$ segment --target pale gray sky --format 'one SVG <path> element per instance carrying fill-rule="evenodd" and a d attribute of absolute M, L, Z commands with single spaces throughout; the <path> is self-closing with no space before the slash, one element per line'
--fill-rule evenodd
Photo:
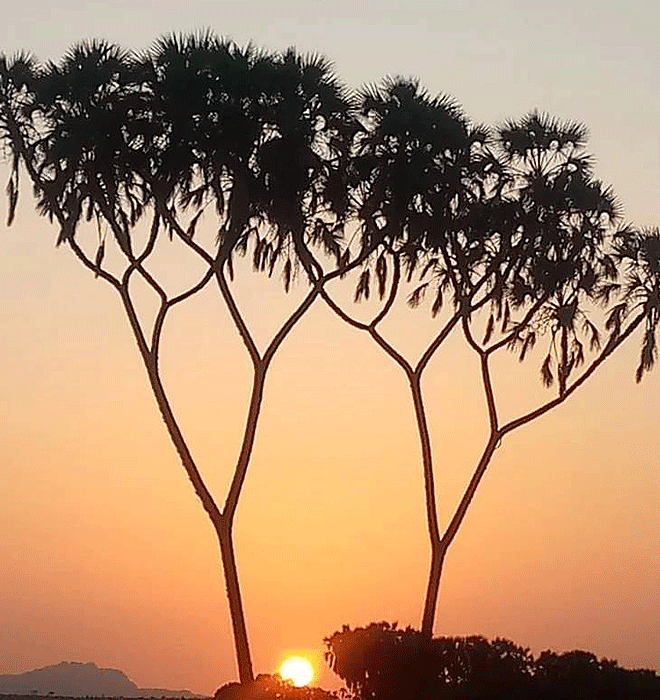
<path fill-rule="evenodd" d="M 0 46 L 7 53 L 26 48 L 44 59 L 57 57 L 72 43 L 82 38 L 103 37 L 131 48 L 147 47 L 157 36 L 173 31 L 183 32 L 208 27 L 241 43 L 249 41 L 274 49 L 295 45 L 300 49 L 325 53 L 334 61 L 341 77 L 351 86 L 378 80 L 386 74 L 416 75 L 434 92 L 448 92 L 465 105 L 469 114 L 478 121 L 492 122 L 536 108 L 587 123 L 602 177 L 616 186 L 631 217 L 649 225 L 660 218 L 655 202 L 660 183 L 660 168 L 657 124 L 660 113 L 660 43 L 656 35 L 660 20 L 660 4 L 652 1 L 559 0 L 555 2 L 448 0 L 423 0 L 370 2 L 305 0 L 275 2 L 211 0 L 116 0 L 112 2 L 50 2 L 38 0 L 28 3 L 13 2 L 3 12 Z"/>

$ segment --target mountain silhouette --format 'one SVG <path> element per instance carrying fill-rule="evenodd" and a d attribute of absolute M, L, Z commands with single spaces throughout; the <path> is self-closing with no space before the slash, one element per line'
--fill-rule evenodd
<path fill-rule="evenodd" d="M 64 697 L 123 697 L 128 698 L 145 697 L 196 698 L 201 697 L 186 690 L 177 691 L 151 688 L 140 688 L 120 670 L 100 668 L 93 663 L 61 662 L 61 663 L 23 673 L 0 675 L 0 694 L 29 695 L 52 695 Z"/>

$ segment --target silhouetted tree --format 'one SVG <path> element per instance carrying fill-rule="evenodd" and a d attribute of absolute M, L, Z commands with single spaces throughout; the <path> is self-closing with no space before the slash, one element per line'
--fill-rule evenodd
<path fill-rule="evenodd" d="M 326 288 L 321 292 L 328 305 L 348 324 L 366 333 L 402 368 L 410 387 L 421 449 L 431 560 L 421 628 L 427 637 L 432 636 L 444 560 L 494 453 L 506 435 L 565 402 L 644 321 L 647 327 L 638 377 L 655 360 L 658 311 L 658 233 L 641 233 L 618 225 L 620 214 L 616 198 L 592 175 L 591 158 L 584 150 L 586 131 L 580 124 L 559 121 L 536 113 L 509 122 L 493 131 L 470 125 L 455 103 L 445 97 L 431 98 L 415 81 L 395 80 L 361 94 L 361 110 L 364 131 L 352 169 L 353 185 L 362 198 L 357 214 L 364 230 L 376 227 L 384 238 L 359 277 L 354 300 L 367 299 L 374 284 L 384 304 L 369 323 L 360 321 L 334 301 Z M 461 333 L 478 359 L 489 425 L 488 437 L 472 477 L 446 526 L 441 529 L 437 513 L 433 454 L 422 388 L 423 373 L 444 342 L 454 333 Z M 492 359 L 505 350 L 514 351 L 522 362 L 543 341 L 547 343 L 540 373 L 546 387 L 556 386 L 556 396 L 528 412 L 502 422 L 491 375 Z M 419 306 L 426 296 L 432 296 L 431 313 L 440 321 L 438 333 L 415 363 L 407 360 L 378 328 L 389 315 L 404 285 L 419 271 L 422 280 L 409 296 L 410 306 Z"/>
<path fill-rule="evenodd" d="M 593 654 L 581 650 L 560 654 L 544 650 L 536 659 L 529 651 L 506 639 L 488 640 L 481 636 L 429 638 L 413 628 L 399 629 L 397 625 L 380 622 L 353 629 L 346 626 L 326 639 L 326 657 L 332 670 L 344 681 L 349 691 L 360 700 L 395 700 L 413 698 L 454 700 L 643 700 L 660 697 L 660 678 L 654 671 L 622 669 L 615 660 L 599 659 Z M 424 679 L 425 685 L 420 688 L 419 677 Z"/>
<path fill-rule="evenodd" d="M 352 630 L 346 626 L 325 640 L 328 650 L 326 657 L 332 669 L 345 683 L 348 689 L 360 700 L 397 700 L 401 698 L 447 698 L 453 700 L 467 700 L 474 697 L 486 700 L 503 698 L 512 699 L 529 697 L 534 660 L 528 649 L 524 649 L 507 640 L 497 639 L 491 642 L 480 636 L 430 638 L 413 628 L 399 629 L 396 624 L 380 622 Z"/>
<path fill-rule="evenodd" d="M 206 35 L 164 38 L 139 57 L 99 40 L 74 46 L 60 62 L 41 65 L 28 55 L 0 59 L 0 135 L 11 160 L 8 224 L 14 219 L 19 191 L 19 174 L 24 168 L 33 187 L 39 213 L 54 221 L 59 231 L 57 245 L 67 245 L 82 264 L 116 291 L 126 313 L 163 420 L 187 474 L 218 536 L 228 597 L 240 680 L 251 681 L 253 674 L 232 538 L 234 518 L 251 456 L 268 368 L 279 347 L 319 294 L 324 284 L 340 273 L 337 265 L 328 273 L 307 265 L 311 247 L 319 247 L 339 263 L 340 248 L 336 231 L 347 209 L 341 175 L 354 129 L 348 116 L 349 102 L 329 63 L 320 56 L 302 56 L 291 50 L 273 55 Z M 253 381 L 243 438 L 230 486 L 222 509 L 208 489 L 174 413 L 162 379 L 159 358 L 163 328 L 170 311 L 194 297 L 214 280 L 252 362 Z M 233 257 L 250 252 L 255 270 L 281 274 L 287 291 L 304 263 L 308 292 L 263 351 L 259 349 L 232 294 Z M 174 282 L 150 265 L 154 254 L 170 247 L 178 257 L 194 258 L 198 276 L 186 287 L 173 290 Z M 156 298 L 158 309 L 151 324 L 138 315 L 135 298 L 137 280 Z M 199 231 L 204 217 L 207 233 Z"/>
<path fill-rule="evenodd" d="M 347 625 L 324 641 L 327 647 L 326 658 L 331 668 L 345 683 L 349 691 L 362 700 L 373 699 L 393 700 L 409 696 L 417 688 L 412 686 L 416 681 L 415 672 L 419 672 L 428 666 L 429 646 L 428 639 L 412 628 L 399 629 L 396 624 L 381 622 L 352 630 Z"/>
<path fill-rule="evenodd" d="M 629 670 L 619 667 L 615 660 L 599 659 L 592 653 L 576 650 L 560 654 L 549 651 L 542 652 L 536 660 L 534 667 L 534 686 L 536 697 L 542 700 L 638 700 L 649 700 L 660 697 L 660 677 L 653 671 L 642 669 Z"/>
<path fill-rule="evenodd" d="M 284 681 L 277 675 L 260 674 L 251 683 L 229 683 L 218 689 L 214 695 L 214 700 L 337 700 L 337 694 L 315 687 L 296 687 Z"/>

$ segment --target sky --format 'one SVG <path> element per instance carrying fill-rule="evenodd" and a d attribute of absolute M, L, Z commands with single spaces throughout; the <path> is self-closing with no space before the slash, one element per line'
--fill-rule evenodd
<path fill-rule="evenodd" d="M 165 433 L 120 305 L 111 290 L 81 267 L 65 248 L 55 248 L 56 230 L 34 213 L 29 186 L 24 186 L 16 223 L 0 233 L 0 673 L 16 673 L 67 659 L 123 669 L 139 686 L 181 688 L 209 694 L 236 675 L 217 543 Z M 343 80 L 353 88 L 389 75 L 416 75 L 431 92 L 452 94 L 476 122 L 491 124 L 537 109 L 587 124 L 598 177 L 611 185 L 623 204 L 626 220 L 642 226 L 660 225 L 660 42 L 660 5 L 654 2 L 430 2 L 166 1 L 62 2 L 31 1 L 5 7 L 0 28 L 0 51 L 30 50 L 43 60 L 56 59 L 75 41 L 102 36 L 132 50 L 146 48 L 162 34 L 210 28 L 220 35 L 271 49 L 296 48 L 328 55 Z M 273 672 L 288 651 L 309 653 L 322 669 L 322 639 L 341 627 L 383 620 L 419 626 L 428 564 L 419 451 L 405 378 L 375 345 L 318 305 L 303 319 L 272 364 L 251 468 L 236 518 L 236 550 L 256 671 Z M 660 471 L 657 423 L 660 407 L 660 372 L 634 384 L 639 339 L 634 339 L 560 409 L 509 436 L 499 449 L 447 559 L 435 629 L 437 634 L 503 636 L 535 651 L 586 649 L 630 667 L 660 668 Z M 202 470 L 221 501 L 238 449 L 249 391 L 250 369 L 243 345 L 212 293 L 173 317 L 166 330 L 163 368 L 175 408 Z M 457 341 L 442 350 L 429 368 L 424 384 L 436 457 L 440 516 L 446 521 L 472 471 L 488 426 L 474 361 Z M 264 344 L 297 297 L 247 272 L 234 290 L 259 341 Z M 536 364 L 500 363 L 496 383 L 503 415 L 514 415 L 544 398 Z M 424 311 L 401 311 L 383 328 L 391 341 L 414 357 L 434 330 Z M 336 681 L 323 669 L 317 681 L 328 688 Z"/>

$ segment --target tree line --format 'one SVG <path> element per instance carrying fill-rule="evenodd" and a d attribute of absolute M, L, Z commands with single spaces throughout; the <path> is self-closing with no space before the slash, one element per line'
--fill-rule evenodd
<path fill-rule="evenodd" d="M 419 438 L 420 458 L 408 457 L 423 474 L 430 555 L 429 575 L 420 626 L 424 639 L 432 637 L 444 561 L 496 450 L 507 435 L 562 405 L 632 336 L 641 337 L 638 382 L 657 359 L 657 331 L 660 306 L 660 233 L 624 224 L 620 204 L 612 190 L 595 177 L 585 126 L 536 111 L 491 127 L 475 123 L 452 97 L 429 94 L 417 79 L 389 78 L 356 91 L 346 88 L 323 56 L 261 50 L 205 34 L 163 37 L 145 52 L 131 52 L 101 40 L 74 45 L 58 62 L 41 63 L 28 53 L 0 57 L 0 136 L 9 159 L 8 224 L 15 218 L 22 176 L 32 185 L 37 211 L 54 225 L 57 244 L 68 248 L 89 272 L 112 288 L 124 310 L 158 408 L 188 478 L 218 537 L 241 683 L 254 678 L 233 542 L 233 524 L 251 459 L 269 370 L 278 350 L 314 304 L 323 303 L 345 323 L 369 337 L 405 374 Z M 171 312 L 213 286 L 227 309 L 252 366 L 252 385 L 242 439 L 228 491 L 222 498 L 210 492 L 168 395 L 159 363 L 163 332 Z M 423 390 L 424 373 L 443 345 L 455 335 L 463 337 L 465 352 L 476 357 L 489 431 L 473 473 L 445 529 L 440 526 L 436 503 L 436 466 Z M 305 292 L 265 347 L 260 348 L 235 297 L 236 258 L 249 256 L 254 272 L 279 277 L 286 293 L 296 282 Z M 539 405 L 510 419 L 501 419 L 492 360 L 508 351 L 524 362 L 538 362 L 540 378 L 549 393 Z M 417 359 L 407 358 L 379 329 L 403 297 L 411 308 L 422 307 L 436 320 L 436 335 Z M 174 259 L 193 260 L 195 271 L 186 287 L 176 287 L 173 273 L 152 262 L 164 250 Z M 352 304 L 339 303 L 336 289 L 350 283 L 355 302 L 376 298 L 378 309 L 370 320 L 360 320 Z M 137 311 L 137 283 L 148 289 L 158 304 L 154 318 L 146 322 Z"/>
<path fill-rule="evenodd" d="M 325 639 L 327 663 L 345 683 L 345 689 L 333 692 L 314 687 L 295 687 L 276 676 L 261 674 L 250 684 L 229 683 L 216 690 L 213 700 L 411 700 L 619 700 L 656 700 L 660 695 L 660 677 L 652 669 L 624 669 L 614 660 L 599 658 L 591 652 L 577 650 L 561 653 L 546 650 L 537 655 L 507 639 L 499 638 L 489 640 L 481 636 L 429 638 L 418 630 L 398 627 L 396 623 L 379 622 L 352 629 L 346 626 Z"/>
<path fill-rule="evenodd" d="M 654 671 L 643 669 L 630 670 L 620 667 L 616 661 L 597 657 L 593 653 L 579 650 L 561 653 L 546 650 L 536 656 L 528 649 L 502 638 L 489 640 L 481 636 L 430 638 L 416 630 L 382 622 L 354 629 L 345 626 L 325 640 L 328 651 L 326 656 L 332 668 L 344 681 L 352 697 L 358 700 L 402 700 L 410 698 L 440 698 L 447 700 L 643 700 L 660 697 L 660 678 Z"/>

